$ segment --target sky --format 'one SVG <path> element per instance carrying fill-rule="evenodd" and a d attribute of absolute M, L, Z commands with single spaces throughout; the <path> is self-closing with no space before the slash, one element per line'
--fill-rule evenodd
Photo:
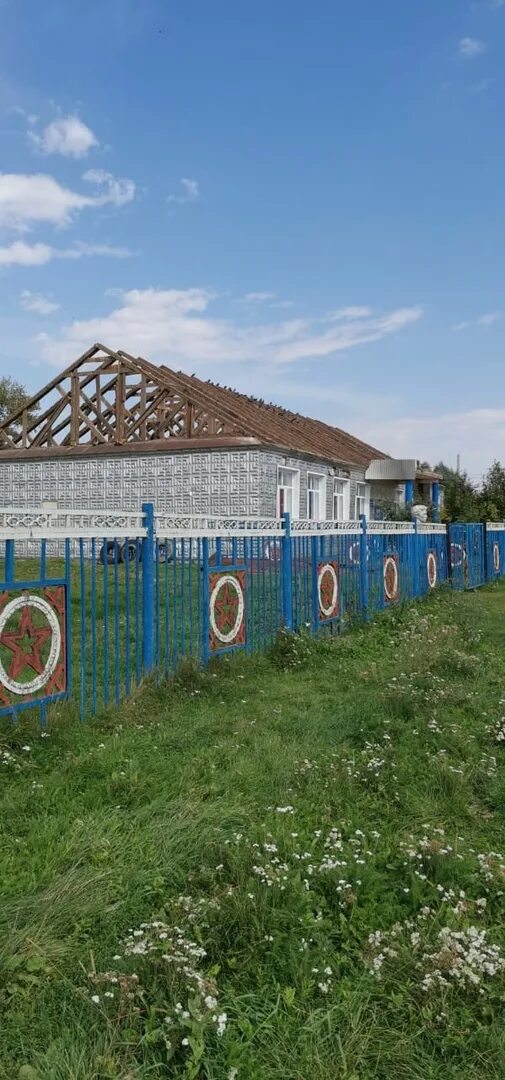
<path fill-rule="evenodd" d="M 0 0 L 0 375 L 12 375 L 34 393 L 96 340 L 220 382 L 338 425 L 395 456 L 460 464 L 477 480 L 496 458 L 505 462 L 505 231 L 504 212 L 505 0 L 282 0 L 178 0 L 43 0 Z"/>

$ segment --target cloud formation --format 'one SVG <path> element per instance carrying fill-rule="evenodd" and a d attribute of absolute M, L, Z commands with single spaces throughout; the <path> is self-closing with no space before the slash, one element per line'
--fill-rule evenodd
<path fill-rule="evenodd" d="M 93 195 L 85 195 L 74 191 L 62 185 L 49 174 L 16 174 L 0 173 L 0 225 L 20 232 L 27 231 L 36 223 L 48 223 L 59 227 L 68 225 L 83 208 L 97 208 L 108 204 L 120 207 L 133 199 L 135 194 L 135 184 L 130 179 L 115 179 L 112 175 L 101 170 L 91 170 L 84 174 L 83 179 L 96 185 L 103 190 Z"/>
<path fill-rule="evenodd" d="M 20 296 L 20 305 L 24 310 L 41 315 L 48 315 L 53 313 L 59 309 L 60 305 L 42 294 L 33 293 L 29 290 L 23 290 Z"/>
<path fill-rule="evenodd" d="M 282 364 L 328 356 L 362 344 L 377 341 L 417 322 L 423 316 L 421 307 L 402 308 L 383 314 L 368 313 L 366 317 L 343 317 L 331 324 L 325 319 L 294 319 L 251 325 L 214 317 L 207 311 L 216 294 L 201 288 L 183 290 L 150 288 L 119 293 L 119 305 L 107 315 L 84 320 L 77 320 L 63 329 L 61 334 L 47 343 L 43 353 L 47 359 L 59 366 L 97 339 L 156 360 L 163 359 L 170 365 L 192 366 L 196 364 L 256 361 L 265 364 Z"/>
<path fill-rule="evenodd" d="M 246 303 L 260 303 L 275 299 L 277 294 L 275 292 L 267 291 L 260 291 L 256 292 L 248 292 L 240 299 Z"/>
<path fill-rule="evenodd" d="M 29 129 L 28 136 L 29 142 L 43 155 L 58 154 L 68 158 L 79 159 L 85 157 L 91 148 L 99 145 L 98 139 L 87 125 L 74 115 L 55 120 L 49 124 L 39 133 Z"/>
<path fill-rule="evenodd" d="M 487 47 L 485 43 L 479 40 L 469 37 L 460 38 L 458 49 L 460 56 L 470 59 L 482 54 L 485 52 Z"/>
<path fill-rule="evenodd" d="M 453 328 L 454 331 L 460 332 L 470 327 L 479 326 L 490 327 L 504 316 L 502 312 L 490 312 L 482 315 L 473 320 L 465 321 L 455 325 Z"/>
<path fill-rule="evenodd" d="M 72 248 L 60 249 L 44 243 L 29 244 L 24 241 L 16 241 L 8 246 L 0 246 L 0 266 L 40 266 L 48 263 L 55 259 L 68 259 L 77 260 L 87 256 L 101 256 L 121 258 L 129 257 L 132 253 L 126 248 L 119 247 L 106 244 L 91 244 L 77 241 Z"/>
<path fill-rule="evenodd" d="M 199 184 L 196 180 L 188 178 L 181 178 L 180 183 L 183 190 L 182 195 L 170 194 L 167 198 L 167 203 L 173 203 L 182 205 L 191 202 L 195 202 L 200 196 Z"/>
<path fill-rule="evenodd" d="M 395 457 L 413 457 L 426 460 L 434 465 L 441 460 L 454 467 L 458 453 L 461 453 L 461 467 L 475 474 L 484 472 L 501 452 L 505 419 L 505 408 L 478 408 L 459 412 L 448 412 L 427 416 L 399 416 L 391 420 L 378 423 L 371 418 L 368 423 L 362 419 L 359 434 L 373 444 L 383 447 Z"/>

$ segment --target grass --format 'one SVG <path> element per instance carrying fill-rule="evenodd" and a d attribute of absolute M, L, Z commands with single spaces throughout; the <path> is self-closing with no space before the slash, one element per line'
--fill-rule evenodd
<path fill-rule="evenodd" d="M 504 974 L 505 769 L 496 730 L 505 709 L 505 584 L 469 594 L 442 593 L 418 604 L 378 616 L 374 624 L 332 641 L 280 639 L 270 657 L 231 658 L 202 673 L 188 667 L 169 683 L 144 686 L 119 709 L 81 726 L 57 709 L 44 733 L 28 720 L 0 732 L 2 839 L 0 845 L 0 1076 L 9 1080 L 143 1080 L 163 1077 L 232 1080 L 416 1080 L 505 1077 Z"/>

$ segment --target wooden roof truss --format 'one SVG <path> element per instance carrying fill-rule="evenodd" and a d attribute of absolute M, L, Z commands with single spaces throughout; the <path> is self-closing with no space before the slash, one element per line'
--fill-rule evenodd
<path fill-rule="evenodd" d="M 183 387 L 176 385 L 177 379 L 157 378 L 158 369 L 151 365 L 141 367 L 134 358 L 100 345 L 96 345 L 47 385 L 22 408 L 0 425 L 0 447 L 23 449 L 33 448 L 50 449 L 58 446 L 70 448 L 83 445 L 95 446 L 108 443 L 119 445 L 171 438 L 193 438 L 237 434 L 233 424 L 210 411 L 190 397 Z"/>

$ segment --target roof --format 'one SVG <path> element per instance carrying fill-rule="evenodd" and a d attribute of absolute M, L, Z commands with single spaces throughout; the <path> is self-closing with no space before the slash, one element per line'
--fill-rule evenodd
<path fill-rule="evenodd" d="M 0 455 L 6 457 L 34 457 L 77 452 L 150 449 L 254 444 L 274 446 L 294 454 L 304 454 L 334 463 L 366 467 L 372 459 L 388 457 L 384 453 L 339 428 L 222 386 L 149 361 L 96 343 L 25 404 L 0 424 Z"/>

